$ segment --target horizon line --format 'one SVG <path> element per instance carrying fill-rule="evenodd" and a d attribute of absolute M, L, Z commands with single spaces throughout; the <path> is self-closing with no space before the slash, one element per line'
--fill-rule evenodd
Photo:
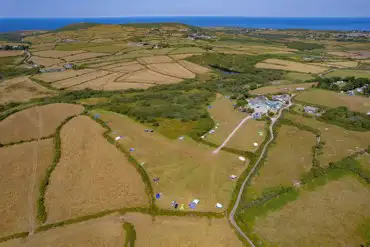
<path fill-rule="evenodd" d="M 125 16 L 71 16 L 54 16 L 56 17 L 48 16 L 43 16 L 37 17 L 33 16 L 29 17 L 25 16 L 26 17 L 1 17 L 0 15 L 0 19 L 52 19 L 50 18 L 59 19 L 73 19 L 82 18 L 86 19 L 105 18 L 153 18 L 157 17 L 158 18 L 162 17 L 166 18 L 166 17 L 170 18 L 177 17 L 179 18 L 184 17 L 214 17 L 237 18 L 334 18 L 363 18 L 370 19 L 370 16 L 314 16 L 249 16 L 217 15 L 129 15 Z"/>

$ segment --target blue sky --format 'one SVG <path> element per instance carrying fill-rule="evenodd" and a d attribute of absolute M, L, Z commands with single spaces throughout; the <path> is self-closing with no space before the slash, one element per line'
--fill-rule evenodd
<path fill-rule="evenodd" d="M 4 0 L 1 4 L 0 13 L 0 17 L 103 17 L 138 16 L 234 16 L 277 17 L 370 17 L 370 0 Z"/>

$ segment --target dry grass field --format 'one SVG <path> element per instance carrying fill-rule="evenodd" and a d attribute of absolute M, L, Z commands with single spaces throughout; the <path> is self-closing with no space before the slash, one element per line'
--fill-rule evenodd
<path fill-rule="evenodd" d="M 130 63 L 132 64 L 122 65 L 117 67 L 111 68 L 108 70 L 111 71 L 126 73 L 134 72 L 145 69 L 147 68 L 138 63 Z"/>
<path fill-rule="evenodd" d="M 244 118 L 247 116 L 247 115 L 238 111 L 234 109 L 232 101 L 228 99 L 222 95 L 218 94 L 215 101 L 211 104 L 212 108 L 208 108 L 208 111 L 216 124 L 218 123 L 219 125 L 217 129 L 215 129 L 215 133 L 206 135 L 206 140 L 219 145 L 223 142 L 240 122 Z M 240 128 L 236 134 L 239 135 Z"/>
<path fill-rule="evenodd" d="M 186 54 L 182 54 L 174 55 L 170 55 L 171 58 L 175 60 L 180 60 L 185 59 L 194 55 L 196 54 L 190 53 Z"/>
<path fill-rule="evenodd" d="M 304 73 L 293 72 L 289 72 L 285 74 L 284 77 L 286 79 L 294 82 L 298 81 L 302 81 L 309 80 L 315 78 L 312 75 Z"/>
<path fill-rule="evenodd" d="M 332 62 L 328 62 L 327 64 L 331 66 L 342 68 L 352 68 L 357 67 L 358 63 L 357 61 L 334 61 Z"/>
<path fill-rule="evenodd" d="M 345 106 L 352 111 L 363 112 L 361 113 L 366 113 L 370 111 L 370 99 L 366 97 L 358 96 L 348 96 L 344 94 L 341 94 L 337 92 L 326 90 L 316 89 L 314 90 L 309 90 L 301 93 L 297 95 L 295 99 L 303 102 L 325 106 L 332 108 L 341 106 Z"/>
<path fill-rule="evenodd" d="M 55 247 L 81 247 L 85 246 L 94 247 L 111 247 L 124 246 L 126 235 L 126 233 L 122 226 L 122 222 L 120 221 L 118 216 L 114 215 L 115 216 L 108 216 L 103 218 L 91 220 L 71 225 L 56 228 L 43 232 L 38 233 L 31 236 L 26 239 L 18 239 L 0 243 L 0 247 L 42 247 L 40 246 Z"/>
<path fill-rule="evenodd" d="M 307 118 L 297 115 L 289 114 L 285 113 L 284 117 L 298 123 L 312 127 L 321 131 L 322 139 L 325 143 L 323 150 L 323 154 L 318 156 L 320 162 L 322 166 L 327 166 L 330 162 L 334 162 L 339 160 L 355 152 L 368 147 L 370 138 L 370 132 L 362 132 L 350 131 L 342 128 L 338 126 L 334 125 L 327 124 L 314 119 Z"/>
<path fill-rule="evenodd" d="M 73 119 L 64 126 L 61 131 L 61 158 L 52 174 L 45 198 L 45 202 L 48 215 L 48 222 L 55 222 L 77 217 L 96 213 L 101 211 L 126 207 L 147 206 L 148 202 L 143 181 L 133 165 L 129 163 L 125 155 L 107 141 L 102 135 L 105 129 L 86 116 L 80 116 Z"/>
<path fill-rule="evenodd" d="M 200 53 L 204 53 L 207 52 L 203 49 L 198 47 L 180 47 L 182 48 L 178 48 L 170 52 L 169 54 L 173 55 L 180 54 Z"/>
<path fill-rule="evenodd" d="M 312 161 L 313 157 L 312 148 L 316 143 L 316 138 L 314 134 L 310 132 L 301 130 L 292 126 L 284 125 L 279 128 L 276 143 L 269 149 L 267 157 L 257 176 L 251 181 L 251 187 L 249 192 L 251 197 L 257 198 L 261 196 L 262 192 L 266 189 L 282 186 L 292 186 L 295 182 L 299 181 L 303 173 L 309 171 L 312 166 Z"/>
<path fill-rule="evenodd" d="M 43 50 L 45 51 L 33 52 L 33 55 L 41 57 L 54 58 L 61 58 L 77 54 L 81 53 L 85 53 L 86 52 L 82 50 L 78 51 L 67 51 L 49 50 Z"/>
<path fill-rule="evenodd" d="M 81 90 L 87 88 L 98 90 L 103 90 L 105 86 L 106 86 L 109 84 L 118 84 L 114 81 L 118 78 L 124 75 L 123 73 L 111 73 L 113 74 L 109 74 L 86 82 L 72 87 L 69 89 L 74 90 Z"/>
<path fill-rule="evenodd" d="M 296 62 L 286 60 L 278 59 L 268 59 L 263 62 L 255 64 L 257 68 L 272 69 L 276 69 L 290 71 L 305 73 L 312 73 L 316 74 L 321 73 L 329 69 L 327 68 L 313 65 Z"/>
<path fill-rule="evenodd" d="M 41 65 L 47 67 L 55 65 L 62 64 L 63 62 L 63 61 L 59 59 L 51 58 L 42 57 L 32 56 L 30 60 L 31 61 L 32 61 L 36 64 Z"/>
<path fill-rule="evenodd" d="M 90 52 L 86 52 L 88 53 L 84 53 L 68 56 L 63 58 L 68 62 L 72 62 L 75 61 L 88 59 L 93 58 L 101 57 L 109 55 L 108 53 L 102 53 Z"/>
<path fill-rule="evenodd" d="M 90 73 L 79 75 L 81 76 L 73 77 L 68 79 L 56 81 L 56 82 L 51 85 L 53 86 L 60 89 L 63 88 L 67 88 L 71 87 L 84 83 L 88 81 L 94 80 L 107 75 L 110 73 L 106 71 L 95 71 Z"/>
<path fill-rule="evenodd" d="M 32 81 L 27 77 L 17 77 L 17 78 L 6 80 L 0 83 L 0 104 L 5 104 L 11 102 L 23 102 L 27 101 L 31 99 L 46 97 L 55 95 L 55 92 L 44 87 Z"/>
<path fill-rule="evenodd" d="M 251 94 L 256 95 L 260 95 L 258 94 L 264 95 L 268 94 L 285 93 L 290 93 L 295 92 L 298 87 L 307 89 L 312 88 L 312 85 L 316 84 L 314 83 L 298 83 L 294 84 L 286 84 L 272 85 L 259 88 L 250 91 Z"/>
<path fill-rule="evenodd" d="M 233 174 L 239 176 L 246 167 L 246 163 L 241 162 L 236 155 L 221 151 L 216 155 L 212 154 L 213 149 L 205 145 L 200 144 L 187 137 L 183 140 L 167 138 L 158 133 L 148 133 L 144 131 L 147 127 L 136 122 L 123 115 L 100 111 L 101 119 L 107 123 L 115 134 L 111 134 L 113 138 L 119 135 L 125 137 L 118 142 L 126 149 L 135 148 L 131 153 L 140 163 L 144 162 L 143 166 L 148 174 L 151 180 L 158 177 L 160 179 L 158 183 L 152 181 L 154 193 L 162 193 L 162 197 L 155 203 L 161 208 L 172 209 L 171 203 L 174 199 L 180 204 L 185 204 L 185 210 L 189 210 L 188 205 L 193 199 L 198 199 L 201 201 L 196 208 L 197 211 L 223 211 L 223 209 L 218 209 L 214 206 L 219 202 L 226 208 L 229 203 L 231 195 L 236 182 L 228 178 Z"/>
<path fill-rule="evenodd" d="M 144 57 L 138 58 L 138 60 L 139 62 L 144 64 L 163 63 L 169 63 L 174 62 L 174 60 L 167 56 L 153 56 L 151 57 Z"/>
<path fill-rule="evenodd" d="M 90 69 L 83 69 L 81 70 L 67 70 L 62 72 L 44 73 L 38 74 L 34 76 L 34 78 L 42 81 L 50 83 L 53 82 L 63 80 L 70 78 L 72 78 L 85 74 L 94 72 L 96 70 Z"/>
<path fill-rule="evenodd" d="M 149 83 L 144 83 L 126 82 L 113 82 L 115 83 L 110 83 L 106 85 L 103 86 L 103 90 L 111 91 L 112 90 L 118 90 L 135 89 L 145 89 L 150 87 L 155 86 L 155 84 Z"/>
<path fill-rule="evenodd" d="M 237 237 L 231 228 L 226 219 L 208 219 L 204 217 L 180 217 L 158 216 L 153 219 L 152 216 L 138 213 L 128 213 L 124 215 L 124 220 L 133 224 L 136 232 L 136 239 L 135 246 L 140 247 L 155 247 L 194 246 L 231 247 L 240 247 L 244 246 Z"/>
<path fill-rule="evenodd" d="M 0 211 L 0 237 L 26 231 L 33 229 L 36 224 L 36 204 L 39 194 L 39 184 L 44 177 L 47 168 L 52 162 L 54 150 L 53 140 L 50 139 L 49 139 L 0 148 Z"/>
<path fill-rule="evenodd" d="M 257 220 L 254 228 L 254 232 L 267 242 L 275 246 L 300 246 L 304 247 L 319 246 L 337 247 L 338 246 L 359 246 L 365 242 L 356 230 L 365 217 L 370 217 L 370 196 L 370 188 L 366 186 L 353 177 L 347 176 L 337 181 L 333 181 L 313 191 L 301 191 L 299 198 L 297 200 L 286 205 L 280 211 L 271 212 L 266 216 Z"/>
<path fill-rule="evenodd" d="M 182 66 L 177 63 L 160 63 L 158 64 L 151 64 L 147 65 L 148 68 L 154 71 L 162 74 L 167 75 L 174 77 L 186 79 L 184 78 L 193 78 L 196 76 L 192 72 L 186 69 Z"/>
<path fill-rule="evenodd" d="M 0 57 L 8 57 L 19 56 L 23 54 L 23 51 L 9 50 L 0 50 Z"/>
<path fill-rule="evenodd" d="M 340 70 L 336 70 L 329 73 L 324 76 L 329 77 L 338 76 L 340 77 L 353 76 L 357 77 L 370 78 L 370 71 L 368 70 L 364 70 L 346 69 L 342 69 Z"/>
<path fill-rule="evenodd" d="M 147 83 L 151 83 L 156 84 L 154 83 L 162 84 L 166 84 L 177 83 L 182 81 L 182 79 L 169 76 L 158 73 L 148 69 L 144 70 L 142 70 L 128 74 L 128 75 L 118 79 L 117 81 L 119 82 L 121 81 L 126 82 Z"/>
<path fill-rule="evenodd" d="M 254 152 L 257 150 L 264 140 L 266 136 L 266 130 L 265 132 L 266 125 L 264 121 L 262 121 L 248 120 L 248 121 L 244 123 L 234 136 L 230 139 L 226 146 L 226 147 L 240 150 Z M 253 143 L 257 143 L 258 145 L 256 148 Z"/>
<path fill-rule="evenodd" d="M 0 122 L 0 139 L 3 144 L 22 140 L 24 141 L 48 136 L 54 134 L 56 129 L 64 119 L 82 112 L 84 108 L 79 105 L 60 103 L 52 104 L 41 106 L 36 106 L 13 114 Z"/>
<path fill-rule="evenodd" d="M 185 60 L 181 60 L 177 63 L 184 67 L 188 70 L 196 74 L 202 74 L 210 72 L 210 69 L 207 68 L 196 64 Z"/>

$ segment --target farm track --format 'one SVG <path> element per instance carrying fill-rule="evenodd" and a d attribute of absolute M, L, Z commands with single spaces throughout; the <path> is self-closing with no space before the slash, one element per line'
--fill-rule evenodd
<path fill-rule="evenodd" d="M 215 150 L 211 153 L 216 154 L 227 144 L 227 143 L 235 134 L 240 127 L 247 121 L 253 117 L 250 116 L 248 116 L 242 120 L 236 127 L 223 143 Z"/>
<path fill-rule="evenodd" d="M 270 138 L 266 144 L 264 146 L 260 155 L 258 159 L 240 187 L 238 195 L 234 205 L 229 215 L 229 220 L 230 222 L 236 230 L 250 245 L 250 246 L 255 247 L 255 245 L 241 229 L 237 224 L 234 217 L 235 215 L 236 210 L 238 209 L 245 186 L 255 171 L 258 165 L 263 158 L 266 152 L 268 146 L 274 139 L 274 137 L 273 128 L 278 119 L 280 118 L 283 111 L 284 110 L 288 108 L 292 105 L 292 104 L 291 100 L 288 105 L 282 108 L 279 112 L 277 117 L 276 118 L 272 118 L 272 122 L 269 128 L 270 134 Z"/>

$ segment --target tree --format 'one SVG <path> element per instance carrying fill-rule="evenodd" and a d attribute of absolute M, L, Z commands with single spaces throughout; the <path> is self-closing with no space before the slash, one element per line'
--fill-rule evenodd
<path fill-rule="evenodd" d="M 272 117 L 276 114 L 274 112 L 270 111 L 268 111 L 268 116 L 270 117 Z"/>

